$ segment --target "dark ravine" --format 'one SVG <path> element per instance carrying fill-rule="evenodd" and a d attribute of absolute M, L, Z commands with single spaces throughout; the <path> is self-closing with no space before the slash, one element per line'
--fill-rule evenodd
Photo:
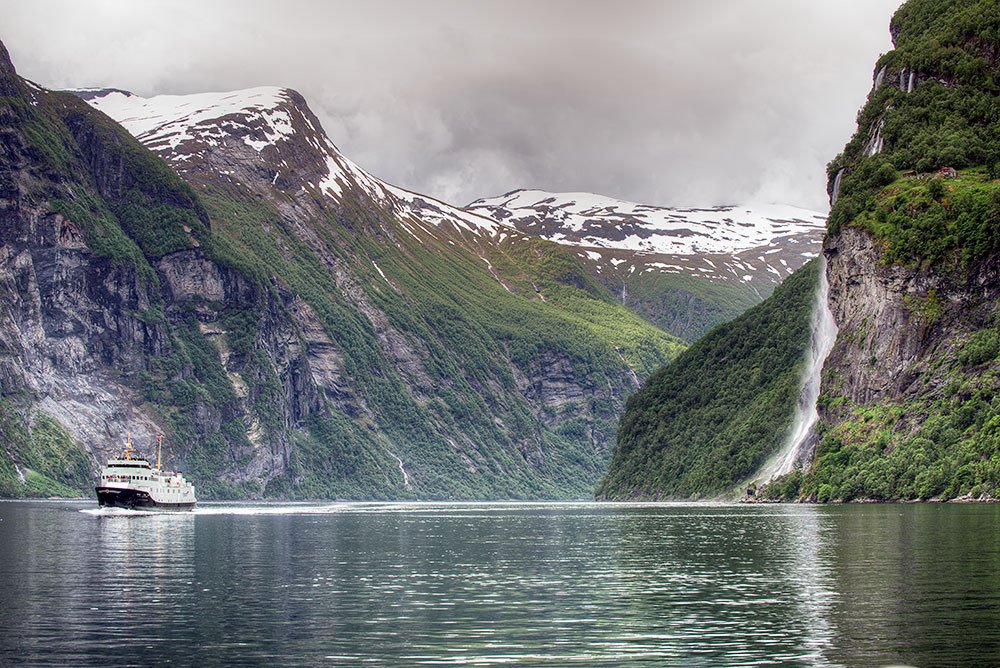
<path fill-rule="evenodd" d="M 277 113 L 288 117 L 290 132 L 276 139 L 255 112 L 208 118 L 200 135 L 184 147 L 195 160 L 167 154 L 177 171 L 77 95 L 47 91 L 19 78 L 4 51 L 0 56 L 0 436 L 0 496 L 68 494 L 88 489 L 96 464 L 118 449 L 127 430 L 142 444 L 161 431 L 167 435 L 168 464 L 189 472 L 203 498 L 492 498 L 587 497 L 604 468 L 619 411 L 639 380 L 681 350 L 683 344 L 623 308 L 558 246 L 521 237 L 501 239 L 446 205 L 381 184 L 335 152 L 300 95 L 284 90 Z"/>

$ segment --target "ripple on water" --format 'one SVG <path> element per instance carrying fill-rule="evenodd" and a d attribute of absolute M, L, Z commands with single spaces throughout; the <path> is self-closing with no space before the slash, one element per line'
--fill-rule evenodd
<path fill-rule="evenodd" d="M 903 662 L 919 665 L 1000 665 L 1000 590 L 996 508 L 846 508 L 669 504 L 536 504 L 440 503 L 202 504 L 190 514 L 111 510 L 71 504 L 0 503 L 0 666 L 21 660 L 33 665 L 104 665 L 129 661 L 152 666 L 176 656 L 197 656 L 206 663 L 231 661 L 302 666 L 331 662 L 395 665 L 868 665 Z"/>

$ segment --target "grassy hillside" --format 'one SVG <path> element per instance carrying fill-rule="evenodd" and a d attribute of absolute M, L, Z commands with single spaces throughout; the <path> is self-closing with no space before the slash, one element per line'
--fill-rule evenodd
<path fill-rule="evenodd" d="M 675 333 L 686 341 L 693 343 L 717 326 L 733 319 L 761 301 L 761 297 L 749 286 L 713 281 L 696 276 L 677 273 L 636 271 L 626 276 L 627 286 L 627 305 L 664 330 Z M 773 284 L 761 285 L 761 294 L 766 298 L 773 289 Z"/>
<path fill-rule="evenodd" d="M 299 439 L 289 473 L 269 483 L 268 495 L 299 496 L 369 495 L 381 486 L 389 496 L 409 496 L 418 493 L 399 486 L 376 485 L 388 450 L 402 459 L 424 494 L 447 498 L 490 497 L 558 498 L 587 495 L 603 470 L 608 454 L 593 443 L 613 439 L 619 406 L 606 390 L 610 381 L 618 385 L 625 360 L 643 376 L 674 357 L 684 345 L 614 302 L 565 251 L 550 243 L 509 244 L 482 250 L 506 282 L 502 284 L 486 270 L 483 258 L 450 244 L 448 236 L 397 234 L 393 244 L 385 236 L 399 224 L 387 212 L 366 210 L 359 201 L 348 225 L 334 213 L 315 227 L 323 244 L 355 277 L 364 299 L 419 351 L 422 380 L 400 374 L 368 318 L 357 311 L 357 297 L 347 300 L 342 286 L 319 255 L 281 222 L 281 217 L 267 202 L 250 202 L 241 192 L 210 185 L 201 192 L 217 231 L 314 308 L 329 336 L 343 348 L 346 368 L 358 400 L 371 410 L 370 424 L 331 408 L 331 419 L 317 418 Z M 600 390 L 545 408 L 541 414 L 525 399 L 524 375 L 543 374 L 550 363 L 567 363 L 577 383 Z M 478 452 L 471 466 L 453 456 L 457 443 Z M 347 473 L 335 462 L 344 459 L 355 461 Z"/>
<path fill-rule="evenodd" d="M 610 467 L 597 492 L 599 497 L 610 499 L 679 499 L 712 497 L 722 494 L 752 475 L 780 446 L 790 425 L 799 391 L 799 380 L 809 337 L 810 321 L 817 279 L 817 262 L 813 260 L 779 286 L 771 297 L 733 321 L 719 327 L 703 337 L 668 366 L 655 373 L 627 403 Z"/>

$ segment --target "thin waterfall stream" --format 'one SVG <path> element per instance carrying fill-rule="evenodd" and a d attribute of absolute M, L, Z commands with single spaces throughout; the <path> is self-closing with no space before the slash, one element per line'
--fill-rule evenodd
<path fill-rule="evenodd" d="M 781 451 L 765 465 L 756 477 L 757 481 L 766 482 L 789 473 L 803 464 L 810 448 L 813 429 L 818 419 L 817 401 L 819 397 L 822 367 L 835 342 L 838 330 L 828 303 L 829 284 L 826 275 L 826 258 L 820 254 L 819 277 L 811 321 L 810 345 L 802 382 L 801 392 L 797 403 L 791 429 Z"/>

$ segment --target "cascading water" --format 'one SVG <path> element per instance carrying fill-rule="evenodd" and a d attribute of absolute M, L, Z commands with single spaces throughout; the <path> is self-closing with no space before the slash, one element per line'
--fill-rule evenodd
<path fill-rule="evenodd" d="M 817 402 L 823 365 L 836 339 L 838 330 L 828 303 L 828 286 L 825 257 L 820 255 L 819 278 L 811 321 L 810 346 L 800 394 L 796 407 L 792 427 L 785 443 L 778 455 L 767 463 L 756 479 L 765 482 L 793 471 L 807 456 L 813 429 L 818 419 Z"/>
<path fill-rule="evenodd" d="M 876 155 L 881 152 L 884 146 L 884 139 L 882 136 L 882 131 L 884 127 L 885 120 L 882 117 L 874 127 L 866 147 L 866 154 L 870 157 Z"/>
<path fill-rule="evenodd" d="M 845 168 L 841 168 L 837 173 L 835 177 L 830 198 L 831 204 L 831 209 L 836 204 L 839 194 L 841 183 L 845 170 Z"/>
<path fill-rule="evenodd" d="M 873 88 L 877 89 L 884 83 L 885 75 L 887 70 L 887 66 L 883 66 L 879 71 L 874 81 Z"/>

